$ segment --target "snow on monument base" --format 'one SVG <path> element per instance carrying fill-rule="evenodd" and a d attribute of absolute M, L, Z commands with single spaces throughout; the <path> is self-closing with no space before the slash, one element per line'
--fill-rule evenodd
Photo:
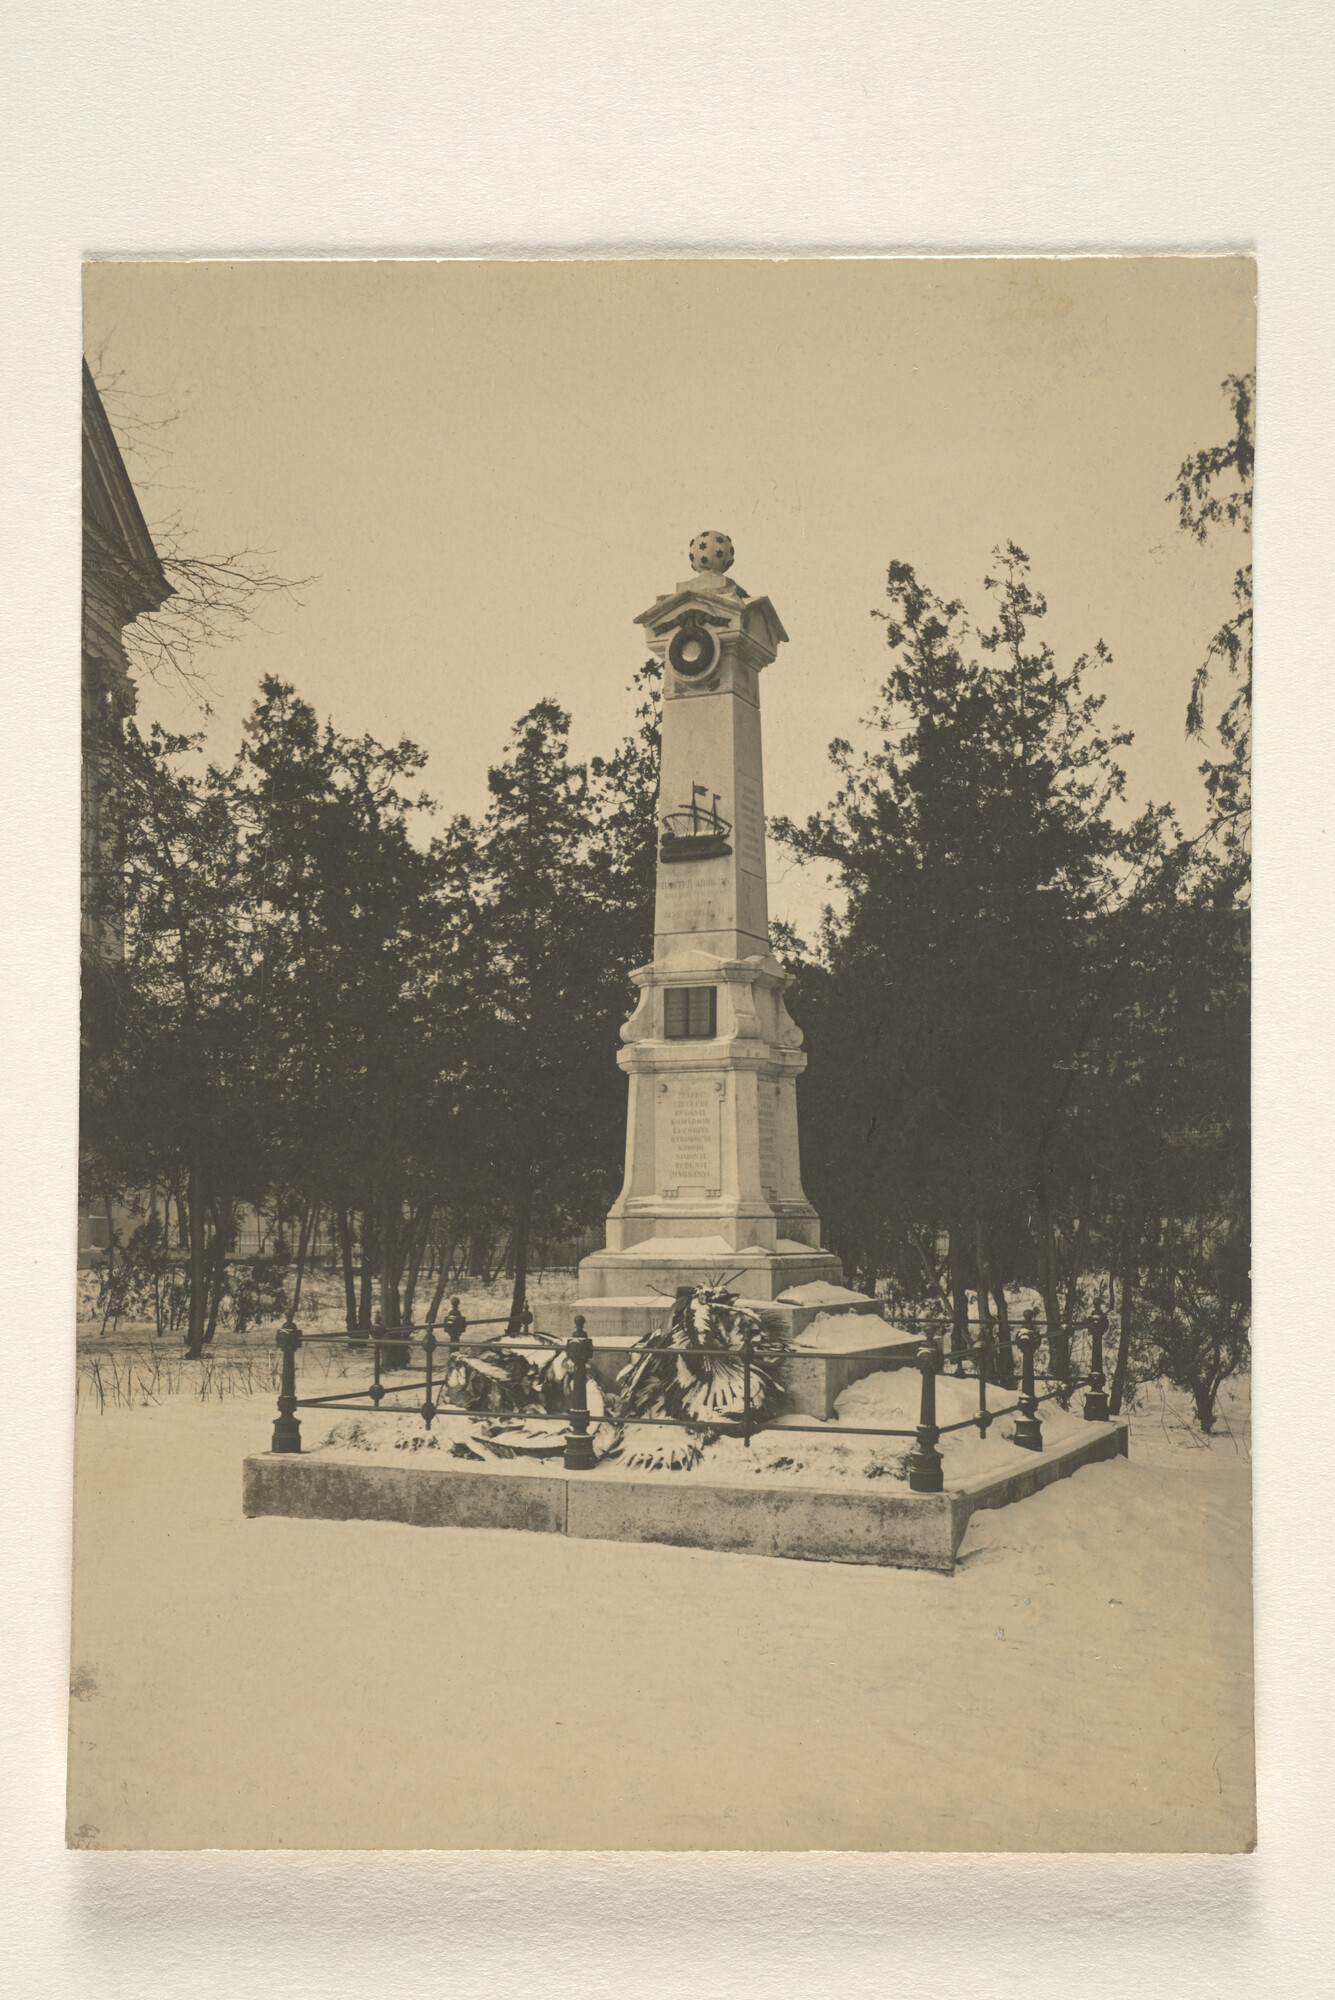
<path fill-rule="evenodd" d="M 245 1515 L 389 1521 L 427 1527 L 508 1529 L 594 1540 L 651 1543 L 764 1556 L 951 1572 L 969 1520 L 976 1511 L 1010 1505 L 1096 1461 L 1127 1455 L 1127 1424 L 1085 1424 L 1082 1434 L 1005 1470 L 961 1479 L 939 1495 L 784 1484 L 754 1476 L 745 1483 L 682 1479 L 671 1473 L 630 1472 L 606 1460 L 593 1471 L 574 1475 L 515 1462 L 475 1468 L 449 1460 L 439 1465 L 369 1463 L 355 1453 L 249 1457 L 243 1465 Z"/>

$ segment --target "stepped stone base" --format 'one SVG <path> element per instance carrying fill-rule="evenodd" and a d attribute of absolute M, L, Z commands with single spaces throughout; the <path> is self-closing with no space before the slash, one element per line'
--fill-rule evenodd
<path fill-rule="evenodd" d="M 754 1477 L 743 1486 L 627 1470 L 606 1462 L 588 1473 L 572 1474 L 506 1461 L 501 1468 L 474 1468 L 449 1460 L 443 1465 L 383 1465 L 324 1452 L 314 1456 L 264 1454 L 244 1460 L 243 1509 L 247 1516 L 380 1520 L 432 1527 L 509 1529 L 587 1539 L 663 1544 L 769 1556 L 953 1572 L 957 1552 L 972 1513 L 1011 1504 L 1095 1461 L 1127 1454 L 1128 1425 L 1121 1421 L 1086 1425 L 1087 1435 L 1032 1457 L 1032 1464 L 964 1480 L 935 1495 L 779 1484 Z"/>
<path fill-rule="evenodd" d="M 860 1295 L 843 1291 L 841 1263 L 833 1253 L 783 1238 L 775 1249 L 731 1248 L 725 1237 L 673 1237 L 661 1234 L 625 1250 L 600 1250 L 582 1260 L 578 1274 L 582 1301 L 654 1294 L 670 1306 L 680 1288 L 723 1280 L 728 1290 L 749 1303 L 773 1301 L 791 1294 L 795 1289 L 821 1284 L 851 1300 Z"/>
<path fill-rule="evenodd" d="M 887 1325 L 877 1316 L 851 1309 L 821 1312 L 794 1342 L 792 1353 L 782 1372 L 794 1412 L 828 1421 L 835 1416 L 835 1400 L 847 1387 L 873 1373 L 914 1364 L 920 1343 L 918 1337 Z"/>

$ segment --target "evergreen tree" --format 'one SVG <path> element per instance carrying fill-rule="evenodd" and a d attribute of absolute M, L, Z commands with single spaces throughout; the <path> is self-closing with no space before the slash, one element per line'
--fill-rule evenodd
<path fill-rule="evenodd" d="M 492 1175 L 512 1224 L 513 1325 L 524 1306 L 531 1244 L 536 1227 L 579 1227 L 594 1217 L 607 1197 L 609 1165 L 621 1152 L 624 1088 L 611 1059 L 625 1012 L 625 967 L 610 951 L 609 881 L 604 855 L 591 858 L 589 774 L 568 757 L 569 716 L 549 699 L 539 703 L 517 722 L 505 758 L 488 775 L 492 803 L 479 826 L 462 817 L 452 822 L 437 850 L 444 881 L 465 911 L 477 1001 L 473 1036 L 461 1078 L 471 1129 L 490 1154 Z"/>
<path fill-rule="evenodd" d="M 1221 665 L 1234 685 L 1218 721 L 1218 734 L 1225 753 L 1220 760 L 1207 759 L 1201 766 L 1210 808 L 1209 830 L 1231 862 L 1238 880 L 1245 883 L 1250 827 L 1250 764 L 1252 688 L 1252 568 L 1250 559 L 1234 573 L 1234 611 L 1217 630 L 1193 679 L 1185 718 L 1188 734 L 1200 738 L 1205 732 L 1205 698 L 1214 670 Z M 1183 461 L 1167 499 L 1178 506 L 1180 526 L 1202 543 L 1215 528 L 1235 527 L 1250 539 L 1253 501 L 1255 373 L 1227 377 L 1222 387 L 1233 411 L 1234 435 L 1223 444 L 1200 449 Z"/>
<path fill-rule="evenodd" d="M 905 1284 L 938 1283 L 930 1250 L 939 1228 L 949 1230 L 955 1311 L 968 1284 L 976 1291 L 986 1334 L 994 1311 L 1006 1371 L 1004 1282 L 1021 1274 L 1045 1293 L 1057 1372 L 1063 1367 L 1054 1215 L 1078 1211 L 1085 1168 L 1073 1081 L 1106 978 L 1100 919 L 1159 849 L 1162 815 L 1149 812 L 1128 831 L 1114 816 L 1125 786 L 1114 752 L 1128 738 L 1100 730 L 1103 697 L 1088 686 L 1108 657 L 1102 645 L 1064 670 L 1031 634 L 1047 607 L 1029 585 L 1027 557 L 1012 545 L 997 552 L 997 621 L 972 653 L 961 605 L 936 598 L 905 564 L 889 568 L 887 638 L 895 661 L 870 724 L 877 741 L 860 756 L 844 741 L 830 751 L 842 782 L 830 809 L 799 828 L 780 820 L 775 833 L 800 855 L 836 865 L 847 904 L 823 922 L 820 974 L 803 973 L 802 1011 L 813 1063 L 804 1096 L 805 1152 L 817 1205 L 848 1232 L 834 1247 L 866 1274 L 888 1263 Z"/>
<path fill-rule="evenodd" d="M 400 1324 L 400 1281 L 429 1218 L 435 1150 L 433 1123 L 443 1117 L 453 1013 L 438 1006 L 443 930 L 432 862 L 413 839 L 413 815 L 430 810 L 431 800 L 404 791 L 426 762 L 416 745 L 347 737 L 324 725 L 291 686 L 266 678 L 231 778 L 246 859 L 246 889 L 254 915 L 260 980 L 253 1084 L 265 1123 L 272 1186 L 302 1215 L 304 1235 L 319 1204 L 332 1214 L 343 1246 L 350 1322 L 366 1327 L 371 1317 L 370 1262 L 379 1263 L 381 1320 L 388 1329 Z M 359 1302 L 351 1297 L 351 1216 L 359 1215 L 365 1277 Z"/>
<path fill-rule="evenodd" d="M 370 1324 L 370 1264 L 378 1264 L 384 1325 L 399 1324 L 400 1279 L 411 1264 L 437 1191 L 463 1012 L 441 1002 L 456 944 L 430 861 L 411 838 L 412 814 L 430 803 L 402 789 L 424 762 L 417 748 L 342 737 L 281 681 L 266 679 L 247 727 L 248 739 L 231 766 L 198 772 L 195 741 L 128 728 L 113 791 L 116 860 L 92 895 L 126 932 L 122 960 L 91 949 L 86 977 L 83 1137 L 87 1176 L 101 1187 L 176 1189 L 187 1216 L 191 1268 L 188 1352 L 199 1353 L 218 1319 L 236 1203 L 269 1204 L 300 1219 L 298 1271 L 319 1207 L 332 1211 L 343 1237 L 352 1322 Z M 364 1278 L 361 1301 L 351 1299 L 351 1217 L 360 1215 Z"/>
<path fill-rule="evenodd" d="M 241 851 L 226 780 L 213 768 L 200 775 L 196 767 L 197 740 L 153 728 L 146 738 L 130 720 L 118 756 L 107 761 L 102 802 L 105 862 L 87 888 L 88 925 L 84 969 L 81 1146 L 85 1186 L 128 1196 L 155 1185 L 170 1191 L 184 1220 L 189 1259 L 187 1353 L 197 1357 L 213 1334 L 226 1281 L 225 1262 L 235 1201 L 258 1197 L 263 1181 L 262 1150 L 246 1080 L 253 1038 L 253 939 L 246 912 Z M 109 959 L 100 938 L 111 923 L 123 933 L 123 954 Z"/>

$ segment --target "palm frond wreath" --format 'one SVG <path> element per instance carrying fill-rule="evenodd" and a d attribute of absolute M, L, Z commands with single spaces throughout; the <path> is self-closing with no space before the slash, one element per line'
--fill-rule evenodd
<path fill-rule="evenodd" d="M 527 1353 L 495 1344 L 465 1352 L 453 1348 L 449 1353 L 445 1374 L 445 1401 L 455 1407 L 471 1411 L 495 1413 L 544 1413 L 556 1406 L 560 1394 L 548 1378 L 549 1362 L 538 1368 Z"/>
<path fill-rule="evenodd" d="M 455 1403 L 488 1417 L 470 1433 L 467 1455 L 476 1457 L 483 1454 L 500 1459 L 554 1457 L 563 1453 L 567 1426 L 565 1415 L 568 1382 L 572 1366 L 561 1343 L 552 1336 L 536 1332 L 528 1337 L 546 1343 L 550 1351 L 537 1357 L 497 1344 L 467 1355 L 456 1351 L 451 1361 L 458 1366 L 446 1377 Z M 592 1421 L 590 1434 L 596 1456 L 603 1457 L 620 1433 L 605 1420 L 604 1397 L 592 1373 L 587 1377 L 585 1401 Z"/>
<path fill-rule="evenodd" d="M 750 1337 L 749 1407 L 753 1425 L 769 1421 L 782 1406 L 786 1396 L 776 1372 L 787 1344 L 765 1325 L 756 1309 L 743 1305 L 719 1282 L 696 1287 L 678 1296 L 668 1326 L 648 1336 L 636 1358 L 618 1375 L 618 1390 L 610 1412 L 618 1424 L 634 1426 L 637 1418 L 678 1418 L 700 1429 L 625 1440 L 621 1453 L 625 1466 L 653 1470 L 684 1470 L 698 1462 L 711 1433 L 741 1426 L 746 1406 L 743 1339 Z"/>

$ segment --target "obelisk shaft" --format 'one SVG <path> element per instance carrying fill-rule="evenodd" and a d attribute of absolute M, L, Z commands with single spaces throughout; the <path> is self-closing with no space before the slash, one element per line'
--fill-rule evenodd
<path fill-rule="evenodd" d="M 629 1078 L 625 1179 L 608 1217 L 607 1248 L 580 1267 L 583 1294 L 641 1296 L 737 1266 L 740 1290 L 773 1299 L 787 1285 L 839 1279 L 837 1260 L 820 1249 L 819 1220 L 801 1188 L 795 1083 L 806 1062 L 782 997 L 791 980 L 769 948 L 759 679 L 787 637 L 768 598 L 751 598 L 725 575 L 733 554 L 727 538 L 711 532 L 691 545 L 695 575 L 661 598 L 638 620 L 663 668 L 659 851 L 653 961 L 633 974 L 641 995 L 618 1059 Z"/>
<path fill-rule="evenodd" d="M 747 683 L 757 678 L 753 673 L 719 674 L 713 687 L 699 689 L 686 685 L 669 668 L 663 701 L 660 824 L 671 812 L 716 811 L 731 829 L 720 845 L 732 850 L 703 858 L 659 859 L 655 914 L 655 960 L 666 961 L 684 950 L 704 950 L 725 958 L 744 958 L 769 952 L 760 702 Z"/>

